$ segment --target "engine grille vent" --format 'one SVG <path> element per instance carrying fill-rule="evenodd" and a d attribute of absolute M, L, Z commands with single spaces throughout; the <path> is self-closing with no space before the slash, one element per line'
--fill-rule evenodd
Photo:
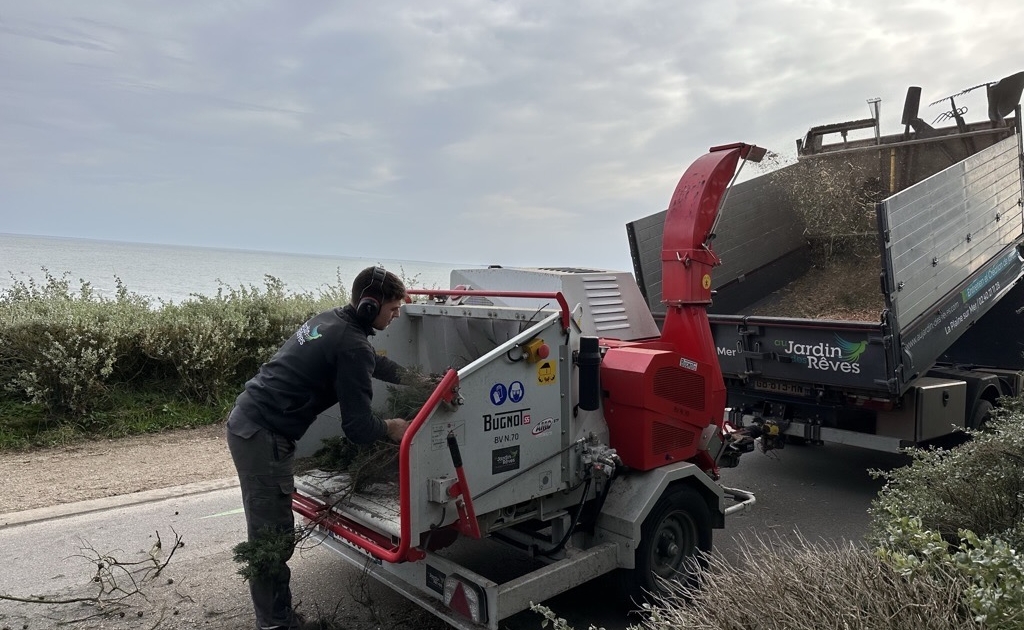
<path fill-rule="evenodd" d="M 687 447 L 693 444 L 695 436 L 694 430 L 689 430 L 658 422 L 652 423 L 652 440 L 651 447 L 654 454 L 661 455 L 668 453 L 674 450 Z"/>
<path fill-rule="evenodd" d="M 705 409 L 705 395 L 704 378 L 696 372 L 675 367 L 662 367 L 655 373 L 653 383 L 653 393 L 657 396 L 687 407 L 701 410 Z"/>

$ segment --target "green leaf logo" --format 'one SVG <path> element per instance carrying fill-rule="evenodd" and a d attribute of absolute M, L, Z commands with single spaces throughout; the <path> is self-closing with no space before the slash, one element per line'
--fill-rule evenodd
<path fill-rule="evenodd" d="M 859 342 L 850 342 L 836 335 L 837 342 L 842 351 L 842 359 L 848 362 L 857 362 L 866 349 L 868 344 L 867 340 Z"/>

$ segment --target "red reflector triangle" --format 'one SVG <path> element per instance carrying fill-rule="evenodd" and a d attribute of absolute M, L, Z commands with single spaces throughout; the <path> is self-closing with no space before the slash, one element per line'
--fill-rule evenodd
<path fill-rule="evenodd" d="M 473 617 L 470 608 L 469 602 L 465 594 L 464 585 L 459 582 L 456 587 L 451 598 L 450 605 L 451 609 L 461 614 L 467 618 L 472 619 Z"/>

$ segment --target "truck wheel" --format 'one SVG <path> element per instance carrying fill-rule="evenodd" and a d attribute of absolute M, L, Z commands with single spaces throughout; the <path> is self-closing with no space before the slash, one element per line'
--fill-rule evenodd
<path fill-rule="evenodd" d="M 969 426 L 970 428 L 980 430 L 984 429 L 988 421 L 991 417 L 991 413 L 995 406 L 988 400 L 982 399 L 975 404 L 972 414 Z"/>
<path fill-rule="evenodd" d="M 699 568 L 706 566 L 706 560 L 701 552 L 710 552 L 712 543 L 712 532 L 710 511 L 706 501 L 692 488 L 685 486 L 669 487 L 641 525 L 641 538 L 635 552 L 635 568 L 622 574 L 625 593 L 635 602 L 649 601 L 651 596 L 667 592 L 659 578 L 682 581 L 692 583 Z"/>

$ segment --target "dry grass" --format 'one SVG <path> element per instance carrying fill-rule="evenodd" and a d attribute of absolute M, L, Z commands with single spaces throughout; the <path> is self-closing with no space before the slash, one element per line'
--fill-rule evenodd
<path fill-rule="evenodd" d="M 727 629 L 818 630 L 824 628 L 840 628 L 847 630 L 978 630 L 963 602 L 964 580 L 952 570 L 906 578 L 871 551 L 854 545 L 812 543 L 799 536 L 794 541 L 757 539 L 741 543 L 739 560 L 731 562 L 719 556 L 711 556 L 709 569 L 694 588 L 671 584 L 671 593 L 646 611 L 640 627 L 650 630 L 673 630 L 680 628 L 715 630 Z"/>

